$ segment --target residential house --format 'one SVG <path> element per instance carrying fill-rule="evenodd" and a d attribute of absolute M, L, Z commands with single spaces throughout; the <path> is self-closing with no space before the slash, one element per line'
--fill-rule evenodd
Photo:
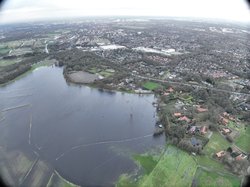
<path fill-rule="evenodd" d="M 173 91 L 175 90 L 171 87 L 170 87 L 165 91 L 169 93 L 175 92 Z"/>
<path fill-rule="evenodd" d="M 182 117 L 181 117 L 177 120 L 184 121 L 185 121 L 189 123 L 191 121 L 188 117 L 184 116 Z"/>
<path fill-rule="evenodd" d="M 197 127 L 195 126 L 191 126 L 190 130 L 189 128 L 189 133 L 194 134 L 195 134 L 196 130 L 197 132 Z"/>
<path fill-rule="evenodd" d="M 229 118 L 230 115 L 226 112 L 223 112 L 223 117 Z"/>
<path fill-rule="evenodd" d="M 242 160 L 246 158 L 247 158 L 247 156 L 243 154 L 238 155 L 236 158 L 235 156 L 235 160 Z"/>
<path fill-rule="evenodd" d="M 207 112 L 209 110 L 205 108 L 203 108 L 199 105 L 197 106 L 197 110 L 199 113 L 203 112 Z"/>
<path fill-rule="evenodd" d="M 220 151 L 216 153 L 216 156 L 219 158 L 223 158 L 221 157 L 225 156 L 226 152 L 225 154 L 225 151 Z"/>
<path fill-rule="evenodd" d="M 202 126 L 200 130 L 200 133 L 203 135 L 207 133 L 208 127 L 206 126 Z"/>
<path fill-rule="evenodd" d="M 177 112 L 173 114 L 175 115 L 173 116 L 177 117 L 181 117 L 182 115 L 182 114 Z"/>
<path fill-rule="evenodd" d="M 231 130 L 227 128 L 222 128 L 222 132 L 223 134 L 227 134 L 231 133 Z"/>
<path fill-rule="evenodd" d="M 227 125 L 229 122 L 229 120 L 221 116 L 220 117 L 219 122 L 224 125 Z"/>

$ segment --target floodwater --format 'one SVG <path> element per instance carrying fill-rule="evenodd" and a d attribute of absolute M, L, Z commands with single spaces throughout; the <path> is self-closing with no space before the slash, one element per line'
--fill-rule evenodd
<path fill-rule="evenodd" d="M 36 70 L 23 78 L 12 83 L 4 87 L 0 87 L 0 108 L 2 112 L 0 114 L 0 144 L 10 150 L 18 149 L 28 154 L 33 151 L 37 153 L 41 159 L 45 160 L 52 165 L 54 169 L 60 173 L 63 177 L 72 182 L 80 185 L 95 186 L 113 186 L 122 173 L 131 173 L 136 171 L 137 168 L 130 156 L 136 153 L 143 153 L 153 148 L 164 144 L 164 136 L 154 139 L 152 135 L 154 130 L 156 109 L 152 106 L 152 102 L 155 101 L 154 95 L 145 95 L 141 96 L 137 95 L 118 92 L 105 91 L 85 86 L 73 85 L 67 83 L 64 78 L 62 72 L 62 68 L 54 67 L 44 67 Z M 17 105 L 19 108 L 14 109 Z"/>

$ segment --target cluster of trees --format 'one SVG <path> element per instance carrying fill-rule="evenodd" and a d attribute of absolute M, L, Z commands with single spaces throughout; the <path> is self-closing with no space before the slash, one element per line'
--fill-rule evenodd
<path fill-rule="evenodd" d="M 232 172 L 238 175 L 245 175 L 247 173 L 247 169 L 250 165 L 249 161 L 248 160 L 248 159 L 237 160 L 233 158 L 230 154 L 230 153 L 227 152 L 225 156 L 222 158 L 222 162 L 227 166 L 229 167 Z"/>
<path fill-rule="evenodd" d="M 60 63 L 57 65 L 64 66 L 65 66 L 65 73 L 69 72 L 70 71 L 77 71 L 86 69 L 90 67 L 97 67 L 101 65 L 110 65 L 108 60 L 105 59 L 93 53 L 89 52 L 84 52 L 80 50 L 76 49 L 71 49 L 73 50 L 70 50 L 54 53 L 54 58 Z"/>
<path fill-rule="evenodd" d="M 225 92 L 212 90 L 206 89 L 193 89 L 191 92 L 193 96 L 194 97 L 198 100 L 202 100 L 207 106 L 213 106 L 210 108 L 214 109 L 219 108 L 217 109 L 222 109 L 227 112 L 232 114 L 236 114 L 237 112 L 235 108 L 234 103 L 231 101 L 230 96 L 232 94 Z M 216 88 L 228 91 L 234 91 L 232 90 L 234 89 L 227 85 L 222 85 L 216 85 Z"/>
<path fill-rule="evenodd" d="M 24 59 L 20 62 L 15 64 L 11 64 L 0 68 L 0 84 L 2 84 L 12 80 L 24 73 L 31 69 L 32 64 L 34 64 L 42 60 L 46 57 L 46 54 L 42 53 L 36 53 L 31 55 L 30 56 L 30 57 Z"/>
<path fill-rule="evenodd" d="M 183 139 L 176 145 L 183 150 L 184 150 L 191 153 L 193 152 L 201 155 L 202 153 L 203 155 L 202 150 L 202 145 L 194 146 L 190 143 L 190 141 L 186 139 Z"/>
<path fill-rule="evenodd" d="M 14 79 L 24 73 L 31 69 L 31 65 L 19 65 L 21 66 L 17 66 L 17 67 L 12 69 L 12 71 L 4 72 L 3 73 L 1 69 L 0 71 L 0 84 L 2 84 Z"/>

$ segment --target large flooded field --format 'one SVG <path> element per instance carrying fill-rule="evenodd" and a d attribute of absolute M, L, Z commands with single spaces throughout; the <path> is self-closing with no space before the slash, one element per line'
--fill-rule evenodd
<path fill-rule="evenodd" d="M 151 105 L 155 100 L 154 95 L 145 95 L 141 96 L 137 95 L 117 92 L 105 91 L 85 86 L 73 85 L 67 84 L 62 73 L 62 68 L 52 67 L 44 67 L 36 70 L 23 78 L 16 81 L 6 86 L 0 88 L 0 149 L 1 153 L 0 162 L 2 176 L 11 184 L 16 185 L 45 185 L 54 180 L 53 175 L 57 174 L 69 181 L 78 185 L 109 186 L 114 185 L 118 178 L 123 173 L 131 173 L 136 171 L 137 167 L 131 158 L 132 154 L 145 152 L 153 148 L 164 145 L 164 137 L 155 138 L 152 136 L 156 120 L 156 109 Z M 13 162 L 18 164 L 9 164 L 11 157 Z"/>

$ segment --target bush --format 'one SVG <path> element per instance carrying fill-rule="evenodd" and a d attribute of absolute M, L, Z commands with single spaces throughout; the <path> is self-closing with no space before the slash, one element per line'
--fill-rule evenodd
<path fill-rule="evenodd" d="M 226 134 L 226 139 L 231 143 L 233 143 L 233 138 L 228 134 L 227 136 Z"/>

